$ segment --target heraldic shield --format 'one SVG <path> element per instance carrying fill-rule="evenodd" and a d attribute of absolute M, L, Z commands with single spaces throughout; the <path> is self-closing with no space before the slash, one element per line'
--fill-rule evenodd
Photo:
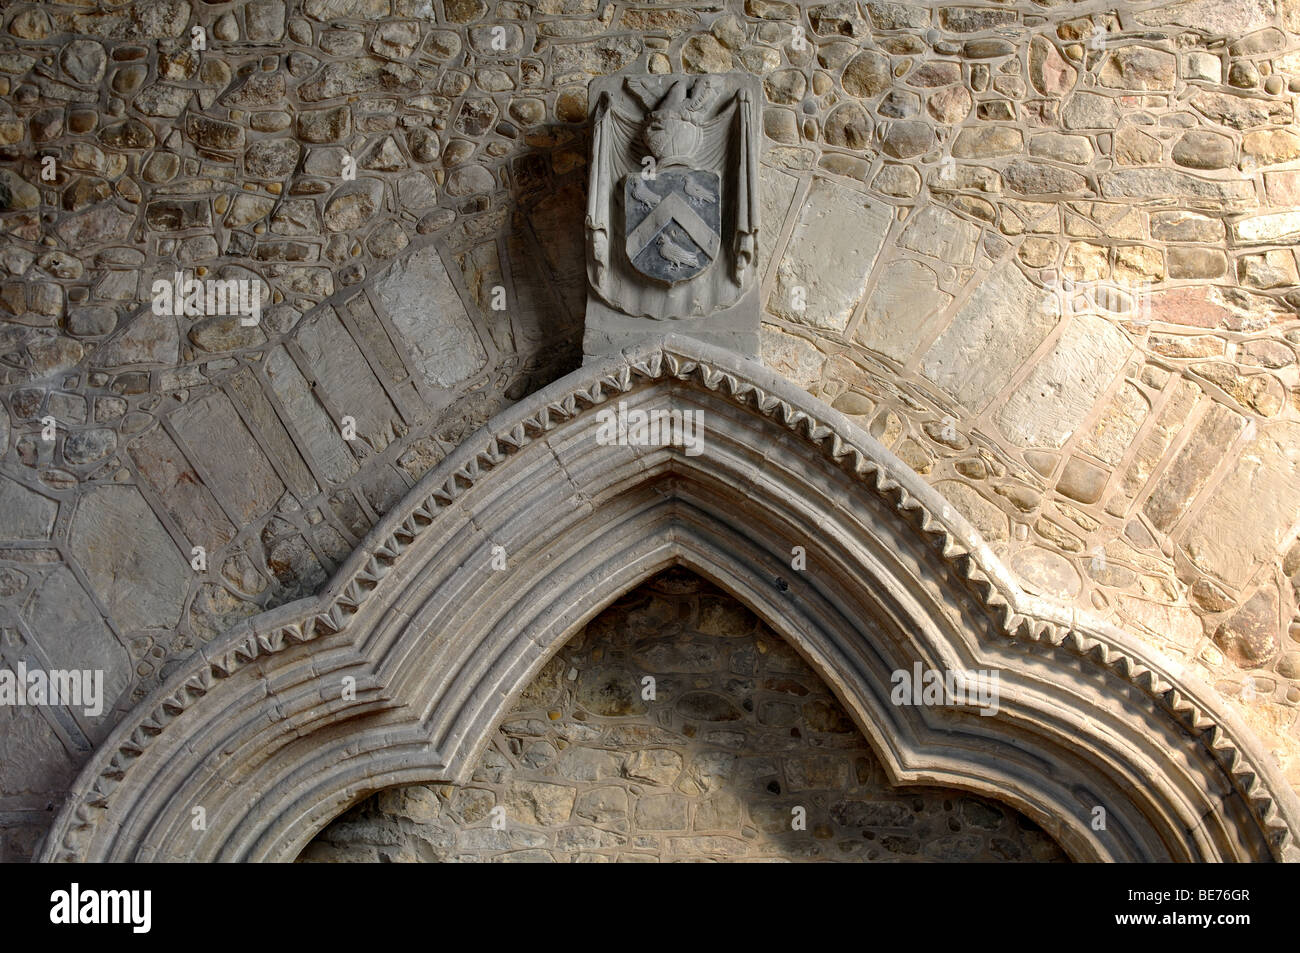
<path fill-rule="evenodd" d="M 585 226 L 588 286 L 584 354 L 619 353 L 628 341 L 665 333 L 658 321 L 686 321 L 678 330 L 747 354 L 759 354 L 759 234 L 758 117 L 763 95 L 761 78 L 746 73 L 697 75 L 617 75 L 597 77 L 591 81 L 592 146 Z"/>
<path fill-rule="evenodd" d="M 637 172 L 629 173 L 624 179 L 625 247 L 628 259 L 636 270 L 647 277 L 672 285 L 694 278 L 704 272 L 718 256 L 721 244 L 721 178 L 716 172 L 697 170 L 661 170 L 653 175 Z"/>

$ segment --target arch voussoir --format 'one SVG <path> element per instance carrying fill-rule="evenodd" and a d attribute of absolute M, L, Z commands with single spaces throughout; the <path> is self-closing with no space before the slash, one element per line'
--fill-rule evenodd
<path fill-rule="evenodd" d="M 1213 694 L 1118 628 L 1024 592 L 957 510 L 850 421 L 758 365 L 702 344 L 672 337 L 575 373 L 512 408 L 471 437 L 391 511 L 318 596 L 258 616 L 204 648 L 120 724 L 85 768 L 44 845 L 44 860 L 289 860 L 337 813 L 374 790 L 397 784 L 463 780 L 517 694 L 564 642 L 617 597 L 672 564 L 685 565 L 732 593 L 793 644 L 842 700 L 896 784 L 943 784 L 1005 800 L 1043 826 L 1074 858 L 1094 860 L 1215 860 L 1296 859 L 1297 801 L 1253 736 Z M 913 706 L 893 703 L 891 673 L 915 666 L 1000 672 L 996 712 L 967 705 Z M 600 413 L 623 402 L 629 408 L 703 412 L 704 439 L 696 454 L 679 445 L 627 446 L 598 439 Z M 1105 831 L 1089 825 L 1094 804 L 1108 811 Z M 789 566 L 794 546 L 805 547 L 807 570 Z M 189 824 L 193 807 L 205 808 L 206 829 Z"/>

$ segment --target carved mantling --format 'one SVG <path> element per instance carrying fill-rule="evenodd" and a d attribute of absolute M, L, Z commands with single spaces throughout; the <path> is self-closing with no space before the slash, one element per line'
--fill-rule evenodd
<path fill-rule="evenodd" d="M 672 322 L 674 331 L 753 357 L 759 353 L 758 244 L 760 225 L 758 138 L 762 92 L 759 78 L 743 72 L 694 76 L 621 74 L 593 79 L 590 86 L 592 141 L 585 226 L 588 283 L 584 351 L 589 358 L 607 356 L 664 333 L 663 322 Z"/>

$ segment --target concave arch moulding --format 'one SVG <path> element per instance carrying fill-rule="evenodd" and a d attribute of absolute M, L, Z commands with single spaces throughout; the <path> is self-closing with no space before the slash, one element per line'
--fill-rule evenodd
<path fill-rule="evenodd" d="M 969 524 L 913 472 L 846 418 L 759 365 L 703 343 L 671 336 L 584 367 L 505 412 L 463 443 L 389 514 L 320 594 L 251 619 L 203 648 L 123 721 L 84 768 L 44 844 L 42 860 L 289 861 L 338 813 L 373 791 L 400 784 L 465 779 L 510 703 L 559 646 L 614 599 L 673 563 L 687 566 L 736 595 L 805 656 L 851 712 L 895 784 L 943 784 L 1000 799 L 1034 819 L 1077 860 L 1295 860 L 1300 805 L 1258 742 L 1212 691 L 1124 632 L 1092 617 L 1024 593 Z M 894 705 L 893 671 L 998 672 L 997 707 Z M 624 410 L 698 411 L 704 428 L 695 446 L 632 446 L 602 437 L 602 423 L 621 402 Z M 806 548 L 807 569 L 790 568 L 795 546 Z M 1106 808 L 1106 830 L 1091 829 L 1095 806 Z M 206 830 L 190 824 L 196 807 L 205 809 Z M 505 571 L 492 568 L 498 545 L 507 555 Z"/>

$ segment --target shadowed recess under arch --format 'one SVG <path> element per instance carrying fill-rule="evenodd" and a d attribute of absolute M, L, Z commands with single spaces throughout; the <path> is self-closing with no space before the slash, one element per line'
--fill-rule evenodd
<path fill-rule="evenodd" d="M 650 861 L 1043 862 L 1064 861 L 1064 852 L 1029 819 L 990 799 L 942 787 L 892 787 L 864 737 L 833 693 L 796 651 L 734 597 L 682 567 L 673 567 L 623 596 L 565 643 L 517 698 L 464 785 L 416 785 L 382 791 L 333 820 L 303 851 L 298 862 L 646 862 Z"/>

